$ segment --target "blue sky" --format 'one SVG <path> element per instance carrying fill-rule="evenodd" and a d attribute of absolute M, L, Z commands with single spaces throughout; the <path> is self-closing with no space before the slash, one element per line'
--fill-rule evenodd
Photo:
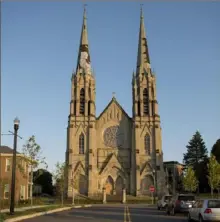
<path fill-rule="evenodd" d="M 18 141 L 19 150 L 28 137 L 34 134 L 41 147 L 51 170 L 57 161 L 64 161 L 66 146 L 66 130 L 69 111 L 71 74 L 76 65 L 82 21 L 83 7 L 82 3 L 70 1 L 62 2 L 28 2 L 2 2 L 2 9 L 2 115 L 2 133 L 6 133 L 13 128 L 13 120 L 16 115 L 21 120 L 19 133 L 24 139 Z M 151 62 L 157 77 L 157 94 L 161 118 L 164 160 L 175 160 L 182 161 L 183 154 L 186 150 L 185 146 L 196 130 L 200 131 L 209 150 L 220 136 L 220 97 L 220 31 L 219 27 L 220 17 L 220 2 L 206 2 L 145 2 L 143 9 Z M 103 110 L 110 100 L 114 91 L 119 102 L 130 116 L 132 109 L 131 84 L 132 72 L 136 67 L 140 11 L 140 3 L 136 2 L 89 2 L 87 8 L 89 42 L 92 65 L 95 71 L 96 79 L 96 96 L 97 116 Z M 2 136 L 2 145 L 13 146 L 13 136 Z"/>

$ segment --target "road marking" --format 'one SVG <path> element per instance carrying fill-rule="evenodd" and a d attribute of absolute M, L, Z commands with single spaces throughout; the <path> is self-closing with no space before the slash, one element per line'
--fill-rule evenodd
<path fill-rule="evenodd" d="M 127 206 L 125 206 L 124 209 L 124 222 L 126 222 L 126 218 Z"/>
<path fill-rule="evenodd" d="M 131 218 L 128 206 L 125 206 L 124 209 L 124 222 L 132 222 L 131 219 Z"/>
<path fill-rule="evenodd" d="M 128 206 L 127 207 L 127 213 L 128 221 L 126 222 L 132 222 L 131 219 L 130 212 Z"/>

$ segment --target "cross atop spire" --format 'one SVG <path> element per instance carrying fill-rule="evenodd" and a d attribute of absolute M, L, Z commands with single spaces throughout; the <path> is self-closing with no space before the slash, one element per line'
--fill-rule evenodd
<path fill-rule="evenodd" d="M 77 65 L 76 73 L 86 74 L 90 74 L 92 73 L 90 57 L 89 49 L 87 25 L 86 8 L 86 4 L 84 4 L 83 22 L 82 27 L 80 42 L 79 49 Z"/>
<path fill-rule="evenodd" d="M 140 15 L 140 21 L 139 38 L 138 48 L 137 63 L 137 74 L 139 73 L 141 68 L 145 68 L 147 70 L 149 67 L 150 69 L 150 59 L 149 55 L 147 42 L 145 29 L 144 22 L 143 7 L 142 9 L 143 4 L 141 4 Z M 143 71 L 142 69 L 141 73 Z"/>
<path fill-rule="evenodd" d="M 143 4 L 140 4 L 140 9 L 141 17 L 143 17 Z"/>

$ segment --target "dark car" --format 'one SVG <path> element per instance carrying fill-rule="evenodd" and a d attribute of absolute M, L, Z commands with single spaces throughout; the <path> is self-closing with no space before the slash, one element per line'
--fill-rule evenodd
<path fill-rule="evenodd" d="M 178 194 L 174 196 L 173 196 L 171 200 L 168 203 L 166 209 L 166 213 L 169 215 L 175 215 L 177 213 L 187 213 L 192 206 L 195 202 L 195 196 L 192 194 Z"/>
<path fill-rule="evenodd" d="M 160 200 L 158 200 L 157 204 L 157 208 L 158 210 L 166 208 L 166 206 L 169 201 L 172 197 L 171 195 L 167 195 L 163 196 Z"/>

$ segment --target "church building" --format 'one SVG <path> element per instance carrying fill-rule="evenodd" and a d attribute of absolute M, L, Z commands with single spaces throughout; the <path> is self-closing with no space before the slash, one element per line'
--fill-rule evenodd
<path fill-rule="evenodd" d="M 84 8 L 83 22 L 79 50 L 76 71 L 72 74 L 71 85 L 71 90 L 70 113 L 68 118 L 67 137 L 66 164 L 68 164 L 67 183 L 67 196 L 71 197 L 74 190 L 84 195 L 92 196 L 101 194 L 105 187 L 107 195 L 121 195 L 123 187 L 128 195 L 139 196 L 150 194 L 149 187 L 154 186 L 158 195 L 165 193 L 165 175 L 163 165 L 163 159 L 160 117 L 158 111 L 158 104 L 156 92 L 156 79 L 151 67 L 145 30 L 143 13 L 141 9 L 138 49 L 136 72 L 131 75 L 132 92 L 131 93 L 133 108 L 132 116 L 129 116 L 114 96 L 100 115 L 96 117 L 96 83 L 92 69 L 89 49 L 86 13 Z"/>

